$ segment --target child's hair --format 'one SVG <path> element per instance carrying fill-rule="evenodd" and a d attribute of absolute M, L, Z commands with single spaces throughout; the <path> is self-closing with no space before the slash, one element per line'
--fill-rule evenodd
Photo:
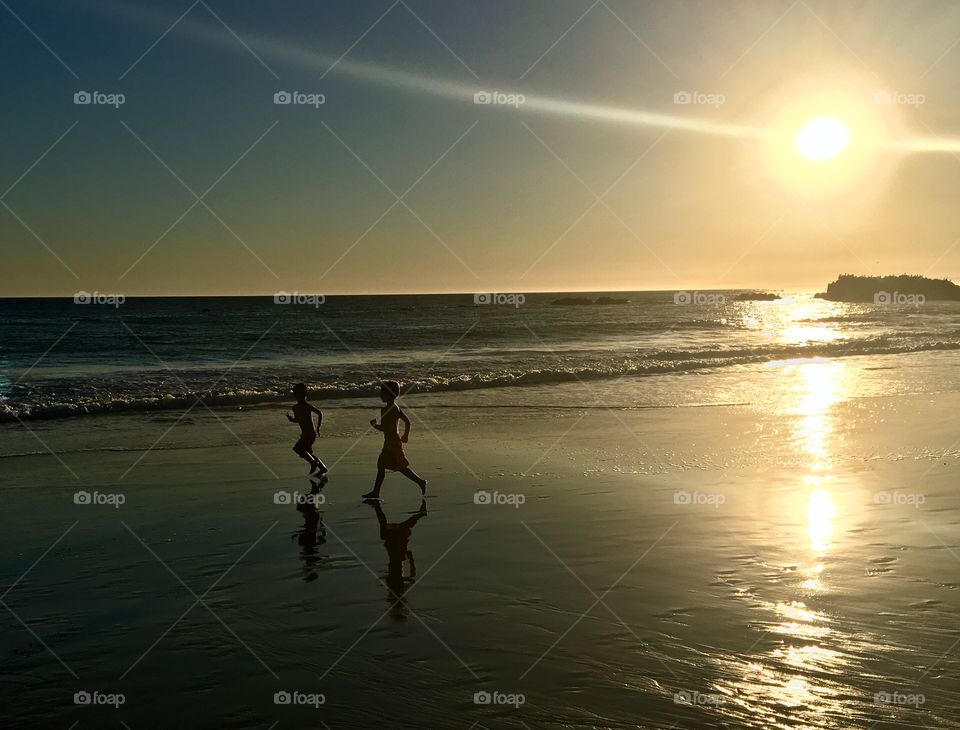
<path fill-rule="evenodd" d="M 307 386 L 303 383 L 297 383 L 292 389 L 293 394 L 297 397 L 302 397 L 306 398 L 307 394 Z"/>
<path fill-rule="evenodd" d="M 394 399 L 398 398 L 400 394 L 400 386 L 398 382 L 394 381 L 383 381 L 381 384 L 381 388 L 383 392 L 389 395 Z"/>

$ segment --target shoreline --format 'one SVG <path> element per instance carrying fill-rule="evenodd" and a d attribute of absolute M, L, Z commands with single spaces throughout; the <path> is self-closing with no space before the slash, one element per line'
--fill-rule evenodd
<path fill-rule="evenodd" d="M 866 355 L 841 359 L 805 358 L 715 369 L 695 375 L 667 374 L 649 378 L 615 377 L 542 386 L 414 393 L 406 396 L 405 407 L 416 413 L 437 413 L 435 429 L 457 428 L 461 419 L 504 418 L 520 424 L 529 417 L 550 420 L 592 412 L 622 413 L 631 418 L 652 419 L 668 431 L 672 426 L 668 412 L 706 409 L 753 414 L 758 423 L 771 416 L 765 396 L 777 401 L 776 393 L 765 393 L 772 387 L 780 388 L 788 403 L 775 409 L 780 416 L 791 417 L 790 409 L 804 406 L 797 398 L 822 398 L 824 408 L 838 406 L 855 414 L 852 404 L 861 403 L 866 407 L 889 399 L 895 408 L 902 398 L 914 408 L 941 407 L 942 399 L 955 399 L 960 392 L 960 377 L 917 378 L 917 374 L 938 372 L 955 364 L 956 356 L 948 351 L 890 356 L 880 361 Z M 59 453 L 68 454 L 143 452 L 161 436 L 158 450 L 182 447 L 191 449 L 236 444 L 239 434 L 244 443 L 271 448 L 283 447 L 297 439 L 283 415 L 293 400 L 286 398 L 249 406 L 216 406 L 163 410 L 97 413 L 78 417 L 16 421 L 0 424 L 6 436 L 0 458 L 4 461 Z M 363 397 L 316 402 L 326 413 L 318 449 L 329 439 L 354 438 L 367 431 L 367 416 L 379 411 L 377 399 Z M 220 438 L 214 443 L 188 435 L 195 426 L 202 433 L 216 432 Z M 791 390 L 797 377 L 804 389 L 815 389 L 804 395 Z M 659 403 L 652 400 L 665 391 L 671 399 Z M 811 375 L 825 382 L 802 382 Z M 696 441 L 696 434 L 684 426 L 683 431 Z M 508 397 L 519 394 L 524 397 L 511 401 Z"/>

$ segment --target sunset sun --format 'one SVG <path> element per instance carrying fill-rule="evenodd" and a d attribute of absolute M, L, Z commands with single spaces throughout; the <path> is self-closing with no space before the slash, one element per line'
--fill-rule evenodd
<path fill-rule="evenodd" d="M 831 159 L 842 153 L 849 143 L 849 131 L 846 125 L 837 118 L 829 117 L 819 117 L 808 122 L 800 129 L 795 138 L 795 147 L 801 155 L 811 161 L 818 162 Z"/>

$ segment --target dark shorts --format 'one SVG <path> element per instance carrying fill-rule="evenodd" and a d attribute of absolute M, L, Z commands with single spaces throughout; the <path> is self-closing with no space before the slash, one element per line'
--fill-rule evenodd
<path fill-rule="evenodd" d="M 409 465 L 403 450 L 402 442 L 398 438 L 385 441 L 382 451 L 378 459 L 377 469 L 397 471 L 407 468 Z"/>
<path fill-rule="evenodd" d="M 293 450 L 298 453 L 311 451 L 312 447 L 316 440 L 316 436 L 314 435 L 303 434 L 293 447 Z"/>

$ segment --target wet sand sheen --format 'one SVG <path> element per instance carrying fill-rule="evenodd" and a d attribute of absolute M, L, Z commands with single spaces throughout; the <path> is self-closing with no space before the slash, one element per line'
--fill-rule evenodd
<path fill-rule="evenodd" d="M 125 494 L 122 507 L 73 504 L 77 485 L 50 456 L 5 460 L 4 493 L 16 520 L 4 535 L 3 583 L 9 587 L 74 522 L 75 526 L 4 599 L 51 651 L 13 618 L 4 639 L 10 672 L 20 677 L 10 717 L 23 721 L 42 704 L 49 722 L 151 724 L 158 712 L 174 724 L 204 720 L 222 727 L 282 727 L 322 720 L 332 727 L 379 723 L 388 707 L 391 726 L 508 727 L 870 727 L 957 727 L 957 579 L 958 507 L 954 436 L 941 428 L 960 403 L 952 397 L 840 400 L 831 396 L 831 372 L 798 374 L 798 399 L 782 413 L 739 407 L 630 412 L 586 411 L 565 419 L 524 411 L 473 414 L 466 425 L 445 409 L 420 408 L 419 415 L 457 455 L 416 424 L 408 454 L 431 484 L 427 515 L 410 532 L 418 572 L 399 606 L 387 593 L 388 560 L 374 510 L 358 500 L 369 487 L 379 441 L 362 439 L 334 469 L 315 521 L 292 504 L 275 504 L 275 493 L 310 489 L 285 444 L 261 444 L 256 453 L 281 479 L 275 479 L 242 446 L 151 453 L 128 480 L 118 481 L 133 456 L 128 453 L 71 454 L 83 490 Z M 405 521 L 420 503 L 417 488 L 392 475 L 384 486 L 384 510 L 391 523 Z M 72 693 L 83 689 L 124 692 L 131 700 L 119 710 L 73 706 Z M 324 693 L 321 709 L 274 705 L 273 694 L 278 690 Z M 331 465 L 354 444 L 353 438 L 318 441 L 318 453 Z M 474 704 L 481 691 L 524 695 L 522 706 Z M 230 427 L 268 428 L 268 415 L 225 414 Z M 523 504 L 486 504 L 474 502 L 475 491 L 524 496 Z M 707 455 L 720 450 L 742 466 L 711 469 Z M 194 424 L 193 429 L 223 428 L 212 419 Z M 581 414 L 574 433 L 550 449 Z"/>

